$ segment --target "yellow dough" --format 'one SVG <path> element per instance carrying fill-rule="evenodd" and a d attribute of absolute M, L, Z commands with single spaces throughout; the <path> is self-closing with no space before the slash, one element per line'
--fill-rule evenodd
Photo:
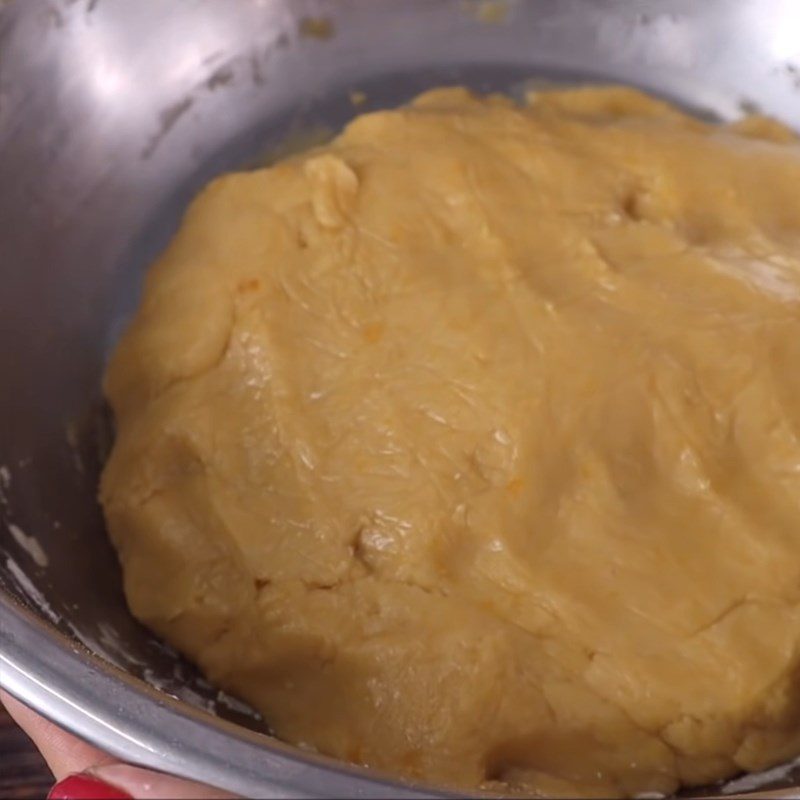
<path fill-rule="evenodd" d="M 106 385 L 119 433 L 100 488 L 108 526 L 124 567 L 126 594 L 134 614 L 199 664 L 212 681 L 256 705 L 279 737 L 348 760 L 431 782 L 558 795 L 619 796 L 703 783 L 775 764 L 800 753 L 800 145 L 781 125 L 754 117 L 734 126 L 705 124 L 631 89 L 599 88 L 539 93 L 523 104 L 449 88 L 426 93 L 407 107 L 359 116 L 330 144 L 258 171 L 219 178 L 196 199 L 173 243 L 148 275 L 142 305 L 109 366 Z"/>

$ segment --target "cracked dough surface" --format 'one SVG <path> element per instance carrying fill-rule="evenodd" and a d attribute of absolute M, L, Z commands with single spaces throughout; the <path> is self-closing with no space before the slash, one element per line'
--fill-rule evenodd
<path fill-rule="evenodd" d="M 733 126 L 707 125 L 632 90 L 602 88 L 541 93 L 520 107 L 500 97 L 477 98 L 458 88 L 427 93 L 407 107 L 359 116 L 333 143 L 259 171 L 220 177 L 196 199 L 172 244 L 147 277 L 142 305 L 108 368 L 106 388 L 118 420 L 118 438 L 102 480 L 101 497 L 134 614 L 199 664 L 212 681 L 254 703 L 280 737 L 335 756 L 429 781 L 557 794 L 615 795 L 675 789 L 769 766 L 800 752 L 800 149 L 779 124 L 753 117 Z"/>

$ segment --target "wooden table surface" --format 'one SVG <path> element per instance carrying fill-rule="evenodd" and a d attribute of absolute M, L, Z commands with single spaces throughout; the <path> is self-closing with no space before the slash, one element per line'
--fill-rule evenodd
<path fill-rule="evenodd" d="M 45 798 L 53 783 L 53 777 L 45 763 L 28 738 L 15 724 L 0 705 L 0 797 L 12 800 L 31 800 L 35 798 Z"/>

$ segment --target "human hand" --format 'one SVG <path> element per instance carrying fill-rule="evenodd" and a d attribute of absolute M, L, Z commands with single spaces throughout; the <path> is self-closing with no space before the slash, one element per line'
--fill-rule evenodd
<path fill-rule="evenodd" d="M 32 740 L 47 762 L 57 782 L 48 796 L 49 800 L 148 800 L 162 800 L 232 800 L 234 796 L 216 788 L 125 764 L 58 728 L 1 690 L 0 699 L 14 720 Z"/>

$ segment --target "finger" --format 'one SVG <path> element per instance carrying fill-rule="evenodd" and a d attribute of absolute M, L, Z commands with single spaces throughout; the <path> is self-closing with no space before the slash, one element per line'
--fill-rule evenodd
<path fill-rule="evenodd" d="M 32 740 L 47 762 L 56 779 L 60 780 L 70 773 L 81 772 L 90 768 L 113 763 L 114 759 L 74 736 L 60 729 L 6 693 L 0 690 L 0 699 L 12 718 Z"/>
<path fill-rule="evenodd" d="M 88 773 L 105 783 L 123 790 L 138 800 L 184 800 L 189 797 L 195 800 L 235 800 L 236 796 L 210 786 L 123 764 L 114 764 L 91 769 Z"/>

